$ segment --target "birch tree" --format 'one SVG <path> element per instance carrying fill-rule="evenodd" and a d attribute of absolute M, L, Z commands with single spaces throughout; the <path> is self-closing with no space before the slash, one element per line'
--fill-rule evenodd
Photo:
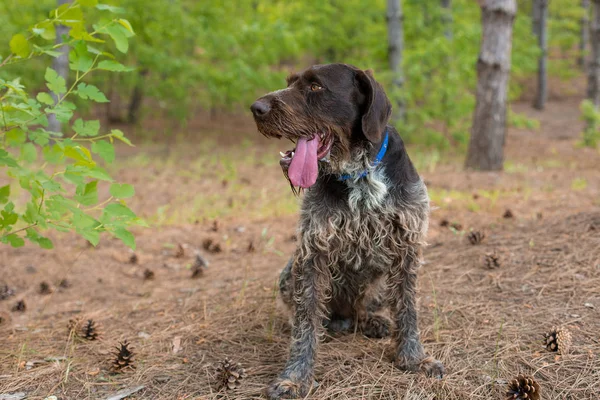
<path fill-rule="evenodd" d="M 388 0 L 387 5 L 388 46 L 388 53 L 389 65 L 393 75 L 392 81 L 396 94 L 394 119 L 400 120 L 404 120 L 406 113 L 405 104 L 401 94 L 404 84 L 404 76 L 402 68 L 402 54 L 404 49 L 403 30 L 403 17 L 401 0 Z"/>
<path fill-rule="evenodd" d="M 536 14 L 539 16 L 539 20 L 537 24 L 537 30 L 536 35 L 538 39 L 538 43 L 540 50 L 540 55 L 538 60 L 537 91 L 534 103 L 534 107 L 539 110 L 543 110 L 547 99 L 547 59 L 548 45 L 547 28 L 548 6 L 548 0 L 535 0 L 534 5 L 538 10 Z"/>
<path fill-rule="evenodd" d="M 501 170 L 503 166 L 507 108 L 508 86 L 511 62 L 512 30 L 517 8 L 516 0 L 484 0 L 481 5 L 482 11 L 482 41 L 477 66 L 478 82 L 476 94 L 476 106 L 473 119 L 473 124 L 465 167 L 481 170 Z"/>
<path fill-rule="evenodd" d="M 63 35 L 68 35 L 69 29 L 67 26 L 60 24 L 55 26 L 56 36 L 56 44 L 59 48 L 60 55 L 53 59 L 52 66 L 59 76 L 66 80 L 68 76 L 69 68 L 69 47 L 65 45 L 64 46 L 60 46 L 63 42 Z M 57 119 L 55 114 L 51 114 L 48 116 L 49 130 L 55 132 L 61 132 L 62 130 L 61 124 Z M 57 7 L 59 7 L 70 2 L 70 0 L 57 0 Z M 59 99 L 56 93 L 52 92 L 51 94 L 56 104 Z"/>

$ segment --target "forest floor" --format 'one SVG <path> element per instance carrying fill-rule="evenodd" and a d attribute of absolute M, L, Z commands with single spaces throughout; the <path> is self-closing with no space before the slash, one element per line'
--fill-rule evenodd
<path fill-rule="evenodd" d="M 59 399 L 104 399 L 124 388 L 139 389 L 130 399 L 260 399 L 264 389 L 285 364 L 290 332 L 276 306 L 276 280 L 293 249 L 298 200 L 292 194 L 278 167 L 278 152 L 285 143 L 262 139 L 247 116 L 206 126 L 192 124 L 186 129 L 201 136 L 182 135 L 163 142 L 143 141 L 135 149 L 124 149 L 112 171 L 118 180 L 136 185 L 137 196 L 129 203 L 152 227 L 137 230 L 136 261 L 120 242 L 105 237 L 95 249 L 76 236 L 54 234 L 55 250 L 47 251 L 28 245 L 19 249 L 0 248 L 0 283 L 15 289 L 15 295 L 0 302 L 0 394 L 24 392 L 28 399 L 42 399 L 53 394 Z M 583 126 L 579 118 L 579 98 L 552 99 L 544 113 L 535 111 L 526 103 L 512 104 L 515 111 L 540 120 L 540 129 L 508 129 L 506 170 L 501 173 L 463 172 L 461 157 L 409 148 L 410 154 L 427 183 L 433 204 L 425 265 L 420 270 L 419 291 L 420 331 L 427 351 L 443 362 L 448 374 L 440 381 L 394 369 L 388 358 L 389 339 L 373 340 L 354 334 L 326 338 L 319 351 L 315 378 L 321 383 L 310 399 L 503 399 L 507 382 L 520 373 L 532 374 L 540 384 L 544 399 L 600 399 L 600 152 L 576 146 Z M 217 392 L 214 365 L 227 357 L 242 364 L 247 374 L 236 391 Z M 572 350 L 564 356 L 544 350 L 543 335 L 556 325 L 572 331 Z M 117 375 L 110 372 L 113 349 L 124 339 L 133 344 L 135 368 Z M 102 326 L 101 340 L 87 340 L 69 335 L 68 321 L 75 318 L 92 319 Z M 191 279 L 191 268 L 197 251 L 210 262 L 199 278 Z M 465 238 L 471 229 L 486 233 L 481 244 L 473 245 Z M 499 257 L 497 268 L 488 268 L 484 257 L 493 252 Z M 24 312 L 10 311 L 19 299 L 27 304 Z M 50 284 L 50 294 L 39 293 L 42 281 Z M 452 228 L 441 226 L 443 220 L 457 224 Z"/>

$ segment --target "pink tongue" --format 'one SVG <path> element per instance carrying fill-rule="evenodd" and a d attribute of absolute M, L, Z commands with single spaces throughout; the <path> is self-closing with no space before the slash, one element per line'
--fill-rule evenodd
<path fill-rule="evenodd" d="M 295 186 L 303 188 L 308 188 L 316 183 L 318 175 L 318 166 L 317 153 L 320 143 L 318 134 L 312 139 L 300 138 L 297 143 L 294 156 L 288 169 L 288 176 L 292 184 Z"/>

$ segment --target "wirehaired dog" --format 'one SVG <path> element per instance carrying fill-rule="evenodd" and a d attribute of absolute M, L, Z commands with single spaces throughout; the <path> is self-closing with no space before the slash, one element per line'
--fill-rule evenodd
<path fill-rule="evenodd" d="M 313 385 L 313 374 L 319 337 L 324 327 L 334 331 L 356 329 L 371 337 L 385 337 L 391 332 L 394 340 L 394 363 L 403 370 L 424 372 L 428 375 L 441 378 L 444 371 L 442 364 L 425 353 L 419 337 L 415 294 L 418 268 L 421 262 L 421 251 L 428 226 L 429 200 L 426 187 L 411 163 L 402 141 L 394 128 L 388 124 L 391 113 L 391 105 L 385 93 L 370 71 L 364 71 L 345 64 L 315 65 L 288 78 L 286 89 L 270 93 L 258 99 L 251 107 L 258 130 L 267 137 L 286 138 L 295 143 L 294 149 L 281 154 L 280 164 L 294 191 L 305 189 L 299 224 L 299 245 L 280 276 L 280 296 L 292 314 L 292 339 L 289 358 L 283 371 L 267 390 L 271 399 L 304 397 Z"/>

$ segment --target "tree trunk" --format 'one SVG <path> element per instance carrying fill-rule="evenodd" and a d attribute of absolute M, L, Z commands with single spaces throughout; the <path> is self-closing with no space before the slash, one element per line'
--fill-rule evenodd
<path fill-rule="evenodd" d="M 474 114 L 473 125 L 465 167 L 481 170 L 501 170 L 503 166 L 503 149 L 505 140 L 509 73 L 511 64 L 510 60 L 512 43 L 512 30 L 517 8 L 516 0 L 484 0 L 482 4 L 482 42 L 477 65 L 478 81 L 476 96 L 476 106 Z"/>
<path fill-rule="evenodd" d="M 451 40 L 453 35 L 452 30 L 452 22 L 453 22 L 451 6 L 451 0 L 441 0 L 441 7 L 443 8 L 442 12 L 442 22 L 444 26 L 444 34 L 447 39 Z"/>
<path fill-rule="evenodd" d="M 592 54 L 589 67 L 587 97 L 593 102 L 597 109 L 599 108 L 600 104 L 600 0 L 592 0 L 593 4 L 593 19 L 591 27 L 591 33 L 590 38 Z"/>
<path fill-rule="evenodd" d="M 69 54 L 69 47 L 65 45 L 60 47 L 59 50 L 61 54 L 57 57 L 53 59 L 52 68 L 56 71 L 58 75 L 62 77 L 67 81 L 68 78 L 69 64 L 68 58 Z M 55 27 L 56 35 L 56 44 L 59 45 L 63 43 L 63 35 L 68 35 L 69 31 L 69 27 L 62 25 L 58 25 Z M 55 132 L 62 132 L 62 128 L 60 123 L 56 118 L 56 114 L 48 114 L 49 130 Z M 70 0 L 57 0 L 57 7 L 70 2 Z M 55 103 L 59 100 L 57 94 L 51 93 Z"/>
<path fill-rule="evenodd" d="M 128 109 L 128 122 L 131 124 L 136 124 L 139 118 L 139 113 L 143 100 L 145 78 L 148 73 L 148 69 L 143 69 L 139 71 L 139 72 L 137 81 L 133 90 Z"/>
<path fill-rule="evenodd" d="M 539 35 L 540 20 L 541 20 L 540 10 L 541 10 L 538 4 L 541 0 L 533 0 L 532 3 L 532 33 L 537 36 Z"/>
<path fill-rule="evenodd" d="M 536 97 L 534 103 L 534 107 L 539 110 L 543 110 L 547 99 L 547 54 L 548 50 L 547 33 L 548 0 L 537 0 L 535 5 L 539 8 L 540 19 L 538 29 L 538 42 L 541 53 L 538 62 L 538 84 Z"/>
<path fill-rule="evenodd" d="M 579 51 L 578 64 L 580 68 L 585 70 L 585 55 L 589 40 L 589 12 L 590 0 L 582 0 L 582 7 L 584 10 L 583 16 L 581 20 L 580 36 Z"/>
<path fill-rule="evenodd" d="M 404 77 L 402 67 L 402 54 L 404 49 L 403 36 L 403 17 L 402 13 L 401 0 L 388 0 L 387 5 L 387 14 L 388 36 L 389 51 L 388 55 L 390 68 L 393 73 L 393 84 L 395 88 L 396 105 L 396 109 L 394 113 L 394 119 L 399 120 L 404 120 L 406 112 L 404 102 L 402 98 L 402 91 L 404 84 Z"/>

